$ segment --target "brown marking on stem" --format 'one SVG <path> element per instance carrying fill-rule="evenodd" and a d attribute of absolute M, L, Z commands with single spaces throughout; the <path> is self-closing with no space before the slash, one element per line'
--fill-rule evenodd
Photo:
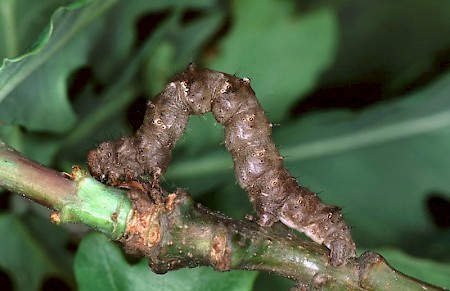
<path fill-rule="evenodd" d="M 319 272 L 313 276 L 312 284 L 313 288 L 318 289 L 325 286 L 328 282 L 330 280 L 329 276 L 323 273 Z"/>
<path fill-rule="evenodd" d="M 164 205 L 156 205 L 146 193 L 136 190 L 131 190 L 126 193 L 128 197 L 131 201 L 133 206 L 132 215 L 130 215 L 127 222 L 127 226 L 122 239 L 121 240 L 127 253 L 134 254 L 143 254 L 150 255 L 149 251 L 160 243 L 162 234 L 162 230 L 160 221 L 161 217 L 164 213 Z"/>
<path fill-rule="evenodd" d="M 214 268 L 219 271 L 226 271 L 230 270 L 231 266 L 231 260 L 230 255 L 231 251 L 228 245 L 228 236 L 226 231 L 221 229 L 224 227 L 222 225 L 214 235 L 210 252 L 210 257 L 211 263 Z"/>
<path fill-rule="evenodd" d="M 168 212 L 172 212 L 175 205 L 175 202 L 177 197 L 176 193 L 172 193 L 168 195 L 166 199 L 165 207 Z"/>
<path fill-rule="evenodd" d="M 59 224 L 61 220 L 60 217 L 60 213 L 55 211 L 50 214 L 50 221 L 55 224 Z"/>

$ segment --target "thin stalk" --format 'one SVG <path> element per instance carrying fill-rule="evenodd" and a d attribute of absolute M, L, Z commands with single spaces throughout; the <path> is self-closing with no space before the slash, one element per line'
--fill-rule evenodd
<path fill-rule="evenodd" d="M 372 252 L 367 252 L 358 258 L 351 259 L 347 264 L 339 267 L 330 267 L 328 251 L 325 247 L 297 237 L 285 228 L 275 227 L 269 228 L 261 227 L 251 221 L 240 221 L 229 218 L 217 212 L 213 212 L 194 202 L 186 192 L 179 190 L 175 193 L 167 194 L 157 187 L 149 190 L 144 187 L 140 188 L 138 183 L 124 195 L 125 191 L 103 185 L 76 166 L 71 174 L 63 174 L 30 160 L 10 148 L 0 140 L 0 186 L 48 207 L 56 211 L 51 216 L 51 220 L 56 223 L 81 223 L 100 231 L 123 244 L 125 250 L 136 255 L 149 257 L 149 264 L 155 273 L 163 273 L 185 267 L 212 266 L 218 271 L 225 271 L 235 269 L 269 271 L 294 280 L 297 284 L 294 290 L 442 290 L 436 287 L 409 277 L 391 268 L 381 256 Z"/>
<path fill-rule="evenodd" d="M 114 239 L 121 237 L 125 229 L 128 214 L 132 208 L 130 202 L 126 197 L 124 191 L 114 188 L 105 186 L 78 168 L 74 168 L 72 174 L 64 174 L 44 166 L 25 157 L 5 144 L 0 139 L 0 187 L 19 194 L 33 201 L 56 211 L 51 216 L 51 220 L 55 223 L 74 223 L 83 224 L 107 234 Z"/>
<path fill-rule="evenodd" d="M 75 199 L 77 190 L 76 184 L 71 180 L 64 178 L 63 174 L 59 172 L 49 168 L 30 160 L 8 146 L 0 140 L 0 185 L 10 191 L 14 192 L 34 201 L 49 208 L 56 210 L 60 210 L 66 202 Z"/>

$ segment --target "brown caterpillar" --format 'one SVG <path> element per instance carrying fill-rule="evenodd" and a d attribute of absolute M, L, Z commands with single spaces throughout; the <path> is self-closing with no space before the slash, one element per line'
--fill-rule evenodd
<path fill-rule="evenodd" d="M 165 172 L 170 162 L 172 148 L 185 129 L 189 116 L 193 114 L 203 114 L 211 111 L 218 122 L 225 126 L 225 145 L 232 155 L 236 176 L 242 188 L 247 191 L 259 218 L 258 224 L 268 227 L 279 220 L 286 225 L 304 233 L 316 242 L 330 248 L 330 263 L 335 266 L 343 264 L 350 258 L 355 256 L 355 245 L 351 237 L 350 230 L 343 218 L 339 207 L 324 204 L 313 192 L 299 185 L 284 167 L 281 157 L 271 138 L 271 124 L 266 117 L 250 85 L 250 80 L 246 78 L 240 79 L 228 74 L 205 69 L 200 69 L 191 63 L 184 72 L 180 74 L 154 99 L 149 103 L 143 123 L 134 136 L 106 142 L 88 153 L 88 165 L 93 176 L 100 180 L 115 184 L 130 180 L 136 180 L 155 172 Z"/>

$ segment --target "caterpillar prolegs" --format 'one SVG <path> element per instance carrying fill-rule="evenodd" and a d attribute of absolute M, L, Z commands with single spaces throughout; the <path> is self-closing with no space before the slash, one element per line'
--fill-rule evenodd
<path fill-rule="evenodd" d="M 212 112 L 218 122 L 225 127 L 225 144 L 233 158 L 235 173 L 241 187 L 246 190 L 259 217 L 258 224 L 268 227 L 277 221 L 304 233 L 316 242 L 330 249 L 330 263 L 335 266 L 343 264 L 350 258 L 355 256 L 355 245 L 351 237 L 350 230 L 343 218 L 339 207 L 324 204 L 312 191 L 298 185 L 296 181 L 283 166 L 283 160 L 273 142 L 271 137 L 272 125 L 267 118 L 254 93 L 247 78 L 240 79 L 228 74 L 207 69 L 201 69 L 192 64 L 171 82 L 166 87 L 156 98 L 149 102 L 143 123 L 133 136 L 103 143 L 88 154 L 88 165 L 93 176 L 100 180 L 115 184 L 129 180 L 138 180 L 142 177 L 157 172 L 165 173 L 171 158 L 171 151 L 184 130 L 190 115 Z"/>

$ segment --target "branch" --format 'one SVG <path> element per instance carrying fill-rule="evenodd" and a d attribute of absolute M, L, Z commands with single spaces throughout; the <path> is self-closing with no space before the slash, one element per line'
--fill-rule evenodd
<path fill-rule="evenodd" d="M 262 227 L 251 221 L 238 221 L 209 210 L 193 201 L 187 192 L 179 190 L 175 193 L 167 194 L 157 187 L 150 189 L 141 189 L 139 184 L 131 185 L 128 191 L 105 186 L 76 166 L 71 174 L 63 174 L 29 160 L 0 141 L 0 186 L 55 210 L 50 219 L 55 223 L 76 223 L 83 224 L 100 231 L 121 243 L 126 251 L 136 255 L 149 257 L 149 264 L 155 273 L 163 273 L 184 267 L 211 266 L 218 271 L 226 271 L 234 269 L 269 271 L 294 280 L 298 290 L 330 289 L 379 290 L 441 290 L 436 287 L 409 277 L 391 268 L 381 256 L 372 252 L 367 252 L 358 258 L 351 259 L 348 264 L 340 267 L 331 267 L 328 260 L 329 250 L 322 246 L 300 238 L 288 232 L 286 228 L 268 228 Z"/>

